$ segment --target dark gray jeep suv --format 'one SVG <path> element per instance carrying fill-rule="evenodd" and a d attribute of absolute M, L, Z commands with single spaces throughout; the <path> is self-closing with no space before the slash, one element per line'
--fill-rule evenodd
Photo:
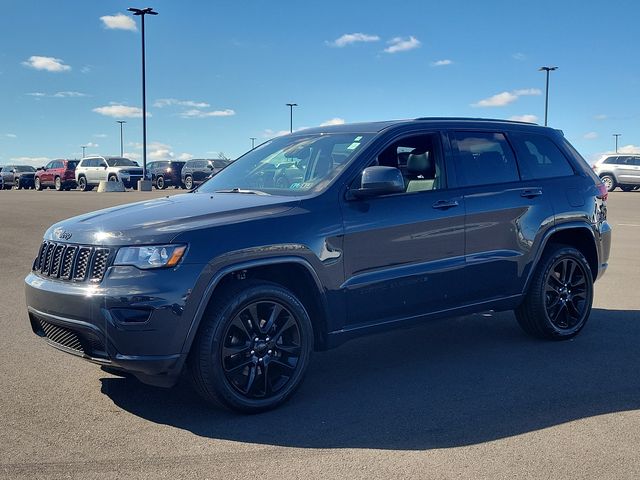
<path fill-rule="evenodd" d="M 609 257 L 611 230 L 606 219 L 606 188 L 559 131 L 531 124 L 493 120 L 427 118 L 412 120 L 324 127 L 273 139 L 252 150 L 191 193 L 101 210 L 64 221 L 49 227 L 25 283 L 28 313 L 33 331 L 55 347 L 111 369 L 130 372 L 145 383 L 171 387 L 186 368 L 204 399 L 249 413 L 272 408 L 287 399 L 300 384 L 313 350 L 327 349 L 358 335 L 436 318 L 487 310 L 512 310 L 525 332 L 544 339 L 562 340 L 574 337 L 584 326 L 591 311 L 594 281 L 604 272 Z M 295 165 L 296 175 L 280 175 L 281 165 Z"/>

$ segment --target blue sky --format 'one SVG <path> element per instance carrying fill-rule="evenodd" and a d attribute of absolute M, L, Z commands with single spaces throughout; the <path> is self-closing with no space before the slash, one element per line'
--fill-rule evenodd
<path fill-rule="evenodd" d="M 54 157 L 80 157 L 80 145 L 88 145 L 87 153 L 119 154 L 119 128 L 115 120 L 125 120 L 125 151 L 131 158 L 140 159 L 142 135 L 139 21 L 127 13 L 127 6 L 154 7 L 160 15 L 147 18 L 147 87 L 149 160 L 163 158 L 216 157 L 218 151 L 234 158 L 250 148 L 252 136 L 259 143 L 289 128 L 288 101 L 300 104 L 294 111 L 294 128 L 316 126 L 328 122 L 352 122 L 424 116 L 466 116 L 500 118 L 526 118 L 544 122 L 544 74 L 536 70 L 543 65 L 558 65 L 560 70 L 551 73 L 549 124 L 560 129 L 588 160 L 614 148 L 613 133 L 621 133 L 620 148 L 631 151 L 640 145 L 640 76 L 638 30 L 640 3 L 634 0 L 612 2 L 556 1 L 367 1 L 155 1 L 143 4 L 120 1 L 66 1 L 3 0 L 0 25 L 0 164 L 18 162 L 39 165 Z"/>

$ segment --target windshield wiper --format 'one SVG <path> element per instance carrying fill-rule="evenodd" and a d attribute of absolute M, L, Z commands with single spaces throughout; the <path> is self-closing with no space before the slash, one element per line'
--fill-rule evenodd
<path fill-rule="evenodd" d="M 231 189 L 217 190 L 213 192 L 216 193 L 235 193 L 246 194 L 265 195 L 269 195 L 271 194 L 258 190 L 244 189 L 236 188 L 238 187 Z"/>

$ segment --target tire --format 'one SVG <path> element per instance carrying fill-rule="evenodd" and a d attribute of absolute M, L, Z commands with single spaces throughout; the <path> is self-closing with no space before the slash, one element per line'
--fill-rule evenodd
<path fill-rule="evenodd" d="M 209 403 L 245 413 L 257 413 L 275 408 L 289 398 L 300 385 L 308 365 L 313 344 L 313 331 L 310 319 L 302 303 L 287 289 L 274 283 L 246 280 L 222 292 L 203 318 L 189 358 L 189 369 L 196 391 Z M 253 324 L 247 319 L 258 319 Z"/>
<path fill-rule="evenodd" d="M 22 185 L 21 180 L 18 178 L 14 178 L 14 182 L 13 187 L 15 190 L 20 190 L 23 188 Z"/>
<path fill-rule="evenodd" d="M 515 311 L 517 320 L 523 330 L 534 337 L 553 340 L 565 340 L 575 337 L 583 328 L 589 317 L 593 300 L 593 276 L 587 260 L 581 252 L 571 246 L 552 244 L 544 252 L 536 268 L 527 293 L 523 302 Z"/>
<path fill-rule="evenodd" d="M 112 174 L 108 176 L 108 181 L 113 182 L 117 182 L 118 180 L 118 179 L 117 175 Z"/>
<path fill-rule="evenodd" d="M 621 185 L 620 187 L 623 192 L 629 192 L 633 191 L 635 187 L 631 185 Z"/>
<path fill-rule="evenodd" d="M 193 185 L 193 179 L 191 175 L 187 175 L 185 178 L 184 185 L 186 189 L 191 190 L 194 188 Z"/>
<path fill-rule="evenodd" d="M 89 185 L 87 181 L 85 176 L 80 176 L 78 179 L 78 189 L 84 192 L 92 190 L 92 186 Z"/>
<path fill-rule="evenodd" d="M 42 187 L 41 182 L 39 177 L 36 177 L 34 181 L 34 187 L 36 191 L 41 191 L 42 189 Z"/>
<path fill-rule="evenodd" d="M 56 191 L 61 191 L 63 190 L 61 178 L 59 177 L 55 177 L 54 182 L 54 187 Z"/>
<path fill-rule="evenodd" d="M 161 190 L 166 189 L 167 186 L 164 180 L 163 176 L 158 176 L 156 180 L 156 188 Z"/>
<path fill-rule="evenodd" d="M 611 175 L 606 174 L 600 177 L 602 181 L 606 187 L 609 192 L 613 191 L 617 186 L 617 184 L 615 178 Z"/>

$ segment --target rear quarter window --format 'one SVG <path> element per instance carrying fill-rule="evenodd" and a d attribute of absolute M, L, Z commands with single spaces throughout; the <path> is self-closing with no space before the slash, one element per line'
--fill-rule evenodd
<path fill-rule="evenodd" d="M 558 177 L 570 176 L 575 174 L 574 170 L 569 161 L 555 143 L 549 138 L 542 135 L 522 133 L 519 132 L 515 133 L 509 133 L 509 138 L 516 151 L 521 173 L 522 179 L 540 179 Z"/>

